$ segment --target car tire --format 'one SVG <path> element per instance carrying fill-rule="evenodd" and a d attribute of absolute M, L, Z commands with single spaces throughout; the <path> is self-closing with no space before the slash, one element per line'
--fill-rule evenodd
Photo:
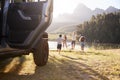
<path fill-rule="evenodd" d="M 37 66 L 42 66 L 46 65 L 46 64 L 48 61 L 49 51 L 48 40 L 46 39 L 41 38 L 40 41 L 40 42 L 35 50 L 34 49 L 33 55 L 34 61 Z"/>

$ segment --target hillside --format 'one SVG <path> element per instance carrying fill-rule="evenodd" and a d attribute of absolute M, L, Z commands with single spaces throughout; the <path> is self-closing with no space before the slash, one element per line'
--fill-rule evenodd
<path fill-rule="evenodd" d="M 50 26 L 47 31 L 49 33 L 59 33 L 63 32 L 61 33 L 69 32 L 73 32 L 71 31 L 76 30 L 76 26 L 75 28 L 76 24 L 77 23 L 66 23 L 68 22 L 64 23 L 65 22 L 61 23 L 63 22 L 58 22 L 54 23 L 54 21 Z"/>
<path fill-rule="evenodd" d="M 97 8 L 94 10 L 92 10 L 85 5 L 83 4 L 79 4 L 75 9 L 73 13 L 71 14 L 69 14 L 65 13 L 60 15 L 56 18 L 53 19 L 52 23 L 48 29 L 47 30 L 48 34 L 49 33 L 59 32 L 62 28 L 63 31 L 67 30 L 68 31 L 73 31 L 75 29 L 76 28 L 71 28 L 76 26 L 73 26 L 84 22 L 85 21 L 89 20 L 92 16 L 93 15 L 101 14 L 106 13 L 116 12 L 120 11 L 120 9 L 115 8 L 111 6 L 109 7 L 105 10 L 98 8 Z M 70 29 L 74 29 L 73 30 L 72 30 Z"/>

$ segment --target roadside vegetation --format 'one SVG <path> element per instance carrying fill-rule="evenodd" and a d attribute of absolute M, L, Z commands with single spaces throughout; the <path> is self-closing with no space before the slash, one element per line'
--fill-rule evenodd
<path fill-rule="evenodd" d="M 88 39 L 86 40 L 90 42 L 105 43 L 109 43 L 120 44 L 120 33 L 119 35 L 120 29 L 120 12 L 114 12 L 116 13 L 111 13 L 105 14 L 107 13 L 101 14 L 99 14 L 95 16 L 93 15 L 89 21 L 85 21 L 84 23 L 77 25 L 78 28 L 77 29 L 79 34 L 85 35 L 84 36 Z"/>

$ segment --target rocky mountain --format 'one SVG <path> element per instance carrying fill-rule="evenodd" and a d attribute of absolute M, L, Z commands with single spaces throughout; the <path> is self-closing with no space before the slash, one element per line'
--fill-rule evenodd
<path fill-rule="evenodd" d="M 92 14 L 92 10 L 84 5 L 85 4 L 79 4 L 75 9 L 72 14 L 66 14 L 66 13 L 58 16 L 55 20 L 57 22 L 64 22 L 75 23 L 82 22 L 90 18 Z"/>
<path fill-rule="evenodd" d="M 120 11 L 120 9 L 115 8 L 111 6 L 104 11 L 107 13 L 108 13 Z"/>
<path fill-rule="evenodd" d="M 56 18 L 53 19 L 52 23 L 48 29 L 47 28 L 47 32 L 51 32 L 52 30 L 53 34 L 55 32 L 59 32 L 59 30 L 62 31 L 60 30 L 65 28 L 63 27 L 70 29 L 72 28 L 70 27 L 76 27 L 73 25 L 79 24 L 90 19 L 92 15 L 103 14 L 104 13 L 108 13 L 120 11 L 120 9 L 115 8 L 111 6 L 109 7 L 105 10 L 98 8 L 97 8 L 94 10 L 92 10 L 83 4 L 79 4 L 75 9 L 73 13 L 71 14 L 67 14 L 67 13 L 60 15 Z M 72 30 L 67 30 L 70 31 Z"/>
<path fill-rule="evenodd" d="M 96 9 L 92 11 L 92 15 L 94 15 L 101 14 L 105 12 L 103 9 L 97 8 Z"/>

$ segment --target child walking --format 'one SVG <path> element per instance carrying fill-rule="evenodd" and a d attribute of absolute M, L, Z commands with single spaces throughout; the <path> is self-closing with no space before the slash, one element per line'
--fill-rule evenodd
<path fill-rule="evenodd" d="M 63 38 L 62 40 L 62 35 L 60 34 L 58 39 L 57 37 L 57 50 L 59 53 L 59 55 L 62 47 Z"/>
<path fill-rule="evenodd" d="M 81 50 L 84 52 L 85 41 L 85 37 L 83 36 L 81 36 L 79 40 L 80 42 Z"/>
<path fill-rule="evenodd" d="M 68 36 L 64 35 L 63 40 L 63 48 L 66 47 L 67 49 L 67 37 Z"/>

